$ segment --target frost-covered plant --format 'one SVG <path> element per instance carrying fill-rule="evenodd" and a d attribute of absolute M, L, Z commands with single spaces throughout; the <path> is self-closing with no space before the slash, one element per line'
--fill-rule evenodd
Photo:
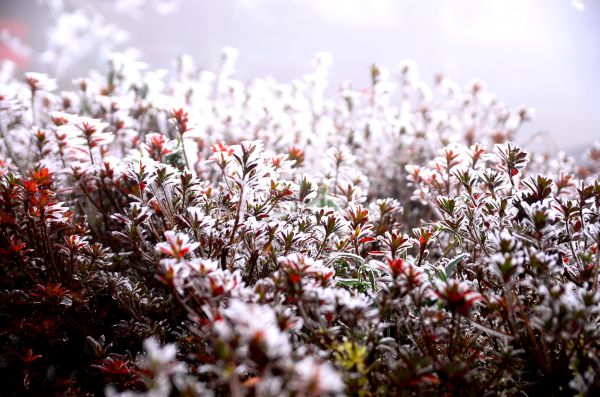
<path fill-rule="evenodd" d="M 419 79 L 414 64 L 402 62 L 395 74 L 373 65 L 369 90 L 359 90 L 346 83 L 335 97 L 324 97 L 330 58 L 320 53 L 312 73 L 287 85 L 261 78 L 245 85 L 233 78 L 235 52 L 228 48 L 217 71 L 200 71 L 182 57 L 173 76 L 163 76 L 118 56 L 109 63 L 107 75 L 76 79 L 72 90 L 58 91 L 54 80 L 37 73 L 0 84 L 0 284 L 1 370 L 7 395 L 207 395 L 313 396 L 318 395 L 593 395 L 600 389 L 599 335 L 600 157 L 597 145 L 579 162 L 562 154 L 552 158 L 512 143 L 520 127 L 532 115 L 529 108 L 510 110 L 477 82 L 462 89 L 442 76 L 430 88 Z"/>

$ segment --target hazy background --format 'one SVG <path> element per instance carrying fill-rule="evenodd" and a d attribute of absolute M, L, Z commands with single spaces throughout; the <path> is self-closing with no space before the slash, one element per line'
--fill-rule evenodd
<path fill-rule="evenodd" d="M 104 18 L 129 34 L 122 44 L 141 48 L 141 58 L 153 67 L 169 67 L 173 59 L 184 52 L 192 55 L 200 66 L 212 68 L 218 64 L 221 46 L 232 46 L 241 50 L 236 74 L 241 80 L 270 75 L 284 82 L 299 77 L 310 70 L 309 62 L 314 52 L 329 51 L 334 55 L 330 89 L 331 93 L 342 80 L 352 80 L 357 85 L 368 85 L 369 65 L 375 63 L 394 69 L 401 59 L 411 59 L 418 62 L 423 80 L 430 83 L 435 73 L 442 73 L 462 84 L 473 78 L 481 78 L 498 98 L 513 107 L 526 103 L 536 109 L 536 119 L 523 130 L 521 142 L 540 131 L 548 132 L 543 144 L 577 152 L 600 137 L 600 0 L 581 1 L 561 0 L 215 0 L 91 0 L 78 3 L 93 4 Z M 0 28 L 11 30 L 36 52 L 42 50 L 49 40 L 47 29 L 53 22 L 47 10 L 61 0 L 0 0 Z M 32 56 L 20 62 L 21 68 L 51 69 L 52 65 L 42 65 Z M 94 57 L 86 56 L 81 64 L 100 67 Z M 15 57 L 5 50 L 0 50 L 0 57 Z"/>

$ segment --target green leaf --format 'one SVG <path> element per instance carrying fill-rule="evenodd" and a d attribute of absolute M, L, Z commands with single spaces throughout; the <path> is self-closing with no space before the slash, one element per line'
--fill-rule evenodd
<path fill-rule="evenodd" d="M 433 280 L 433 276 L 429 270 L 430 269 L 424 268 L 423 269 L 427 275 L 428 276 L 428 280 L 431 282 L 435 281 Z"/>
<path fill-rule="evenodd" d="M 437 270 L 437 276 L 441 281 L 446 282 L 448 277 L 447 277 L 446 273 L 441 271 L 442 270 Z"/>
<path fill-rule="evenodd" d="M 350 253 L 343 252 L 340 252 L 332 254 L 332 258 L 339 259 L 339 258 L 348 259 L 353 261 L 361 265 L 365 263 L 365 259 L 358 255 Z"/>
<path fill-rule="evenodd" d="M 466 253 L 462 253 L 457 256 L 450 261 L 448 263 L 445 268 L 445 279 L 452 277 L 453 274 L 458 264 L 459 264 L 463 261 L 462 260 L 469 256 L 470 255 Z"/>
<path fill-rule="evenodd" d="M 338 279 L 336 283 L 336 286 L 341 287 L 346 287 L 355 288 L 362 292 L 366 291 L 370 286 L 368 282 L 359 280 L 357 279 Z"/>
<path fill-rule="evenodd" d="M 374 272 L 372 269 L 367 269 L 366 272 L 369 279 L 369 281 L 371 285 L 371 289 L 374 291 L 376 291 L 376 286 Z"/>
<path fill-rule="evenodd" d="M 327 192 L 327 188 L 324 186 L 320 186 L 317 191 L 318 195 L 318 205 L 321 207 L 328 207 L 333 208 L 340 211 L 340 207 L 335 203 L 331 197 Z"/>

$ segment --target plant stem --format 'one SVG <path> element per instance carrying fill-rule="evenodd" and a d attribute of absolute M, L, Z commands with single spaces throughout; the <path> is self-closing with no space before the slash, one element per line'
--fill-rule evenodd
<path fill-rule="evenodd" d="M 0 116 L 0 138 L 3 140 L 7 150 L 7 152 L 12 161 L 20 172 L 22 173 L 23 169 L 17 160 L 17 158 L 10 145 L 7 138 L 8 134 L 7 128 Z"/>

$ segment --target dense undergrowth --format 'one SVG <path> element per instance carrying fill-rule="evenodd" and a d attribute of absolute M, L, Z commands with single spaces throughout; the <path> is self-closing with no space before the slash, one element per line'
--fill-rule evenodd
<path fill-rule="evenodd" d="M 393 75 L 373 65 L 369 89 L 357 89 L 348 84 L 330 98 L 325 95 L 328 58 L 316 57 L 314 72 L 288 85 L 262 78 L 243 84 L 231 77 L 231 53 L 226 52 L 219 71 L 199 71 L 184 57 L 170 76 L 147 71 L 139 64 L 114 57 L 106 74 L 75 80 L 72 90 L 57 91 L 53 80 L 33 72 L 0 84 L 0 371 L 5 395 L 168 395 L 297 396 L 336 395 L 597 395 L 600 391 L 599 271 L 600 259 L 600 147 L 590 148 L 586 158 L 576 161 L 562 154 L 552 156 L 515 144 L 520 126 L 532 116 L 530 108 L 509 109 L 477 81 L 462 88 L 440 75 L 430 88 L 418 78 L 414 64 L 403 63 Z"/>

